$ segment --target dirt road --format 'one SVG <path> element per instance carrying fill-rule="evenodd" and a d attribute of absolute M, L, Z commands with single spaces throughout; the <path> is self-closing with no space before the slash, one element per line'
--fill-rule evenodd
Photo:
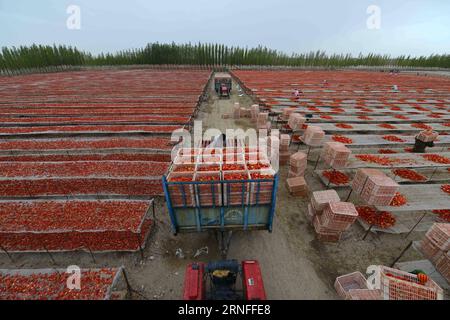
<path fill-rule="evenodd" d="M 229 257 L 237 260 L 256 259 L 260 262 L 264 277 L 264 282 L 268 297 L 275 299 L 326 299 L 335 297 L 332 288 L 323 281 L 315 271 L 313 265 L 298 245 L 290 239 L 291 233 L 289 229 L 289 225 L 303 220 L 302 212 L 295 207 L 287 213 L 285 203 L 285 197 L 280 194 L 287 194 L 284 185 L 280 182 L 281 188 L 274 224 L 274 230 L 271 234 L 266 231 L 246 232 L 236 232 L 233 237 L 229 253 Z M 233 90 L 231 99 L 219 99 L 211 92 L 209 103 L 204 106 L 199 114 L 198 119 L 203 121 L 203 128 L 217 128 L 224 132 L 230 128 L 241 128 L 245 130 L 255 126 L 247 119 L 222 119 L 222 115 L 226 113 L 232 113 L 234 103 L 239 102 L 242 107 L 250 107 L 253 103 L 249 97 L 245 96 L 239 97 L 237 91 Z M 304 244 L 313 238 L 300 234 L 295 235 Z M 282 177 L 279 181 L 285 181 Z"/>

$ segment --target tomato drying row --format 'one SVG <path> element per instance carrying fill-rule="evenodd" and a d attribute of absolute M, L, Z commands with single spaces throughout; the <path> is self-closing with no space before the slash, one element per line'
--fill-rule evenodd
<path fill-rule="evenodd" d="M 23 177 L 35 178 L 48 177 L 118 177 L 126 178 L 137 177 L 159 177 L 163 175 L 168 168 L 168 164 L 159 162 L 134 161 L 130 162 L 126 161 L 74 161 L 71 162 L 0 162 L 0 178 Z"/>
<path fill-rule="evenodd" d="M 111 230 L 120 231 L 122 230 L 136 232 L 138 231 L 149 208 L 149 201 L 124 201 L 116 200 L 88 201 L 80 200 L 58 201 L 44 200 L 46 201 L 4 201 L 0 202 L 0 232 L 46 232 L 55 231 L 59 232 L 72 231 L 94 231 Z"/>
<path fill-rule="evenodd" d="M 32 139 L 6 140 L 0 141 L 0 150 L 6 151 L 11 150 L 22 150 L 26 151 L 33 150 L 39 151 L 50 150 L 65 150 L 90 149 L 94 150 L 105 149 L 161 149 L 168 150 L 172 149 L 170 138 L 160 137 L 143 137 L 141 138 L 75 138 L 53 139 Z"/>
<path fill-rule="evenodd" d="M 102 268 L 104 269 L 91 270 L 85 269 L 81 271 L 81 277 L 82 285 L 80 290 L 69 290 L 67 285 L 69 278 L 72 274 L 62 271 L 44 271 L 34 270 L 29 274 L 0 273 L 0 300 L 46 300 L 50 299 L 55 300 L 102 300 L 110 297 L 107 296 L 120 269 Z"/>
<path fill-rule="evenodd" d="M 0 127 L 0 135 L 32 134 L 57 133 L 113 133 L 141 132 L 150 133 L 163 133 L 168 134 L 183 127 L 179 125 L 103 125 L 90 126 L 84 125 L 77 125 L 75 126 L 52 126 L 18 127 Z"/>
<path fill-rule="evenodd" d="M 129 178 L 93 178 L 87 177 L 85 178 L 52 178 L 30 179 L 26 180 L 22 179 L 17 179 L 3 180 L 0 185 L 0 196 L 5 197 L 26 197 L 49 196 L 64 196 L 87 195 L 116 195 L 125 197 L 132 196 L 141 196 L 148 197 L 152 196 L 163 195 L 162 183 L 160 178 L 139 178 L 135 179 Z"/>
<path fill-rule="evenodd" d="M 51 123 L 62 124 L 67 123 L 71 124 L 76 123 L 91 123 L 128 122 L 146 122 L 147 124 L 156 123 L 179 124 L 184 124 L 189 122 L 190 117 L 170 116 L 157 116 L 141 115 L 143 116 L 133 115 L 131 116 L 124 115 L 120 116 L 93 116 L 85 117 L 87 116 L 71 117 L 0 117 L 0 123 L 9 124 L 22 124 L 45 123 Z"/>

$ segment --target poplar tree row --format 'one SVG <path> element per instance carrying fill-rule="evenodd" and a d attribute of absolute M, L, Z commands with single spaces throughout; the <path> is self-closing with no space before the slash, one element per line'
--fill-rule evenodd
<path fill-rule="evenodd" d="M 298 67 L 336 67 L 369 66 L 427 67 L 450 68 L 450 54 L 423 56 L 416 57 L 412 56 L 406 56 L 392 57 L 388 55 L 371 54 L 354 56 L 347 54 L 335 54 L 329 55 L 321 51 L 291 55 L 275 50 L 260 46 L 256 48 L 228 47 L 222 44 L 168 44 L 152 43 L 143 48 L 96 55 L 81 51 L 73 47 L 61 45 L 48 46 L 38 45 L 14 47 L 3 47 L 0 52 L 0 71 L 9 71 L 25 69 L 44 69 L 50 67 L 85 66 L 132 65 L 179 65 L 222 66 L 226 67 L 237 66 L 275 66 Z"/>

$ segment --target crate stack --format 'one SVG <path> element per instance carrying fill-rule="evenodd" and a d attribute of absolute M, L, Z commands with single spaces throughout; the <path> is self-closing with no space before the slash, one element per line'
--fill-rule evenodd
<path fill-rule="evenodd" d="M 279 156 L 279 163 L 280 165 L 284 165 L 288 163 L 290 156 L 289 148 L 290 146 L 290 136 L 287 134 L 281 134 L 280 137 Z"/>
<path fill-rule="evenodd" d="M 226 145 L 235 145 L 234 147 L 218 148 L 183 148 L 179 149 L 167 177 L 169 194 L 173 206 L 177 208 L 182 207 L 213 207 L 233 205 L 256 205 L 271 204 L 275 177 L 276 173 L 262 148 L 242 146 L 242 141 L 229 140 Z"/>
<path fill-rule="evenodd" d="M 310 201 L 308 205 L 307 216 L 308 220 L 312 223 L 316 215 L 321 215 L 328 204 L 330 203 L 341 202 L 340 198 L 336 191 L 331 189 L 331 190 L 316 191 L 312 193 Z"/>
<path fill-rule="evenodd" d="M 257 148 L 259 153 L 266 158 L 269 159 L 269 158 L 271 154 L 271 141 L 270 137 L 259 137 L 258 140 L 258 146 L 252 147 L 250 148 Z"/>
<path fill-rule="evenodd" d="M 288 126 L 294 131 L 301 130 L 303 125 L 304 124 L 306 120 L 301 114 L 297 113 L 292 113 L 289 115 Z"/>
<path fill-rule="evenodd" d="M 243 107 L 241 107 L 240 110 L 240 117 L 243 118 L 250 118 L 250 111 L 251 113 L 250 109 Z"/>
<path fill-rule="evenodd" d="M 257 122 L 259 111 L 260 113 L 259 105 L 255 104 L 253 106 L 252 104 L 250 111 L 251 121 L 255 123 Z"/>
<path fill-rule="evenodd" d="M 257 119 L 257 128 L 260 129 L 268 129 L 268 123 L 270 126 L 269 117 L 269 113 L 265 112 L 261 112 L 263 113 L 259 113 Z"/>
<path fill-rule="evenodd" d="M 415 137 L 419 140 L 426 143 L 436 141 L 439 135 L 439 133 L 432 130 L 424 130 L 426 131 L 422 131 Z"/>
<path fill-rule="evenodd" d="M 429 278 L 424 281 L 419 278 L 416 274 L 413 274 L 400 270 L 383 266 L 380 266 L 380 287 L 382 294 L 382 298 L 385 300 L 443 300 L 443 291 L 433 280 Z"/>
<path fill-rule="evenodd" d="M 338 242 L 341 238 L 342 234 L 351 227 L 358 217 L 358 213 L 355 207 L 352 203 L 344 202 L 329 202 L 326 206 L 322 213 L 323 214 L 315 215 L 313 221 L 313 225 L 315 229 L 317 237 L 320 241 L 329 242 Z"/>
<path fill-rule="evenodd" d="M 249 170 L 250 178 L 253 180 L 269 180 L 268 182 L 264 182 L 260 181 L 256 182 L 250 182 L 250 204 L 252 205 L 263 204 L 267 204 L 271 203 L 272 199 L 273 191 L 273 184 L 272 180 L 275 175 L 275 171 L 271 168 L 267 169 Z"/>
<path fill-rule="evenodd" d="M 307 154 L 302 152 L 298 152 L 290 156 L 289 165 L 289 173 L 288 178 L 295 177 L 304 176 L 307 166 Z"/>
<path fill-rule="evenodd" d="M 424 256 L 431 261 L 436 268 L 443 277 L 450 283 L 450 224 L 446 223 L 435 223 L 428 231 L 425 236 L 420 243 L 420 249 Z"/>
<path fill-rule="evenodd" d="M 239 103 L 237 102 L 236 102 L 233 107 L 233 118 L 236 119 L 240 119 L 241 115 L 241 108 Z"/>
<path fill-rule="evenodd" d="M 325 132 L 318 126 L 308 126 L 302 138 L 303 142 L 307 145 L 312 146 L 317 146 L 321 145 L 325 137 Z"/>
<path fill-rule="evenodd" d="M 396 194 L 400 186 L 392 179 L 379 170 L 371 169 L 358 169 L 358 170 L 352 182 L 352 189 L 367 205 L 382 206 L 389 206 Z"/>
<path fill-rule="evenodd" d="M 334 169 L 342 169 L 346 168 L 352 151 L 343 144 L 339 142 L 326 142 L 323 149 L 321 157 L 325 163 L 329 166 Z"/>
<path fill-rule="evenodd" d="M 306 197 L 308 194 L 308 189 L 305 178 L 303 177 L 294 177 L 292 178 L 288 178 L 286 181 L 288 190 L 290 194 L 296 197 Z"/>
<path fill-rule="evenodd" d="M 291 114 L 295 112 L 296 108 L 286 108 L 282 109 L 282 114 L 281 116 L 282 120 L 287 121 L 289 120 Z"/>
<path fill-rule="evenodd" d="M 352 186 L 351 184 L 352 191 L 356 193 L 357 194 L 361 194 L 362 191 L 366 183 L 369 176 L 374 176 L 379 175 L 384 176 L 385 174 L 381 171 L 377 169 L 363 168 L 359 169 L 358 169 L 352 181 Z"/>
<path fill-rule="evenodd" d="M 367 280 L 362 273 L 358 272 L 354 272 L 352 273 L 337 277 L 334 286 L 338 295 L 342 298 L 346 300 L 381 300 L 382 298 L 381 290 L 377 289 L 369 289 L 367 284 Z"/>

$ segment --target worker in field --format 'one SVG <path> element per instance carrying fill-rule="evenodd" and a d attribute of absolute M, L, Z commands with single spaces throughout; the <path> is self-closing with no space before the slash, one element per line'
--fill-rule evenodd
<path fill-rule="evenodd" d="M 295 97 L 298 98 L 301 96 L 301 91 L 299 89 L 295 89 L 294 94 Z"/>

